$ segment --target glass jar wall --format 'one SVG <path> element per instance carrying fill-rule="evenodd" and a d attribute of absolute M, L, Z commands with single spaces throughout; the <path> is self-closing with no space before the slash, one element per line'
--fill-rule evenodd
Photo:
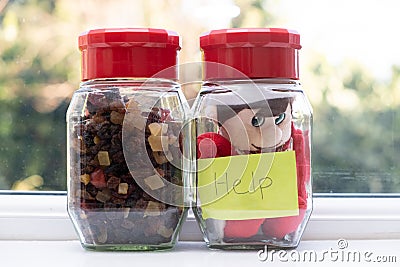
<path fill-rule="evenodd" d="M 164 30 L 144 29 L 107 29 L 90 31 L 80 36 L 80 46 L 83 56 L 83 82 L 72 98 L 67 114 L 68 134 L 68 211 L 76 229 L 83 247 L 95 250 L 155 250 L 172 248 L 176 242 L 180 226 L 186 215 L 183 167 L 183 133 L 182 129 L 187 113 L 187 107 L 179 85 L 174 80 L 176 76 L 176 53 L 179 48 L 179 40 L 176 34 Z M 134 57 L 138 52 L 142 57 Z M 167 56 L 159 58 L 163 52 Z M 103 62 L 98 61 L 103 56 Z"/>
<path fill-rule="evenodd" d="M 194 117 L 192 126 L 194 155 L 196 192 L 193 203 L 194 211 L 207 244 L 211 248 L 234 249 L 248 249 L 259 248 L 265 245 L 280 247 L 297 247 L 312 209 L 310 153 L 311 145 L 312 111 L 298 79 L 297 51 L 300 47 L 298 33 L 282 29 L 229 29 L 212 31 L 201 37 L 201 45 L 204 57 L 205 81 L 193 107 Z"/>

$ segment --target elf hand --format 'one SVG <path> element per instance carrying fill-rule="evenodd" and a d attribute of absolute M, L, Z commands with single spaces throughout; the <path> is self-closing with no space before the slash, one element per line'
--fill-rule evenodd
<path fill-rule="evenodd" d="M 199 135 L 197 139 L 197 159 L 206 158 L 213 158 L 229 156 L 237 154 L 234 148 L 231 144 L 229 140 L 217 133 L 210 132 Z"/>

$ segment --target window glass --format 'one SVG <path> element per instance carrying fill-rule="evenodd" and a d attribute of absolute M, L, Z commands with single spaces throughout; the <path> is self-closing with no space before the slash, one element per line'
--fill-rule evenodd
<path fill-rule="evenodd" d="M 331 192 L 352 193 L 391 193 L 400 192 L 400 169 L 399 165 L 400 151 L 400 118 L 399 114 L 400 100 L 400 54 L 396 52 L 400 43 L 400 36 L 396 34 L 397 15 L 400 5 L 397 1 L 382 1 L 370 0 L 361 2 L 341 0 L 336 1 L 320 0 L 293 1 L 281 0 L 278 5 L 271 5 L 273 14 L 281 14 L 276 21 L 297 29 L 302 35 L 301 71 L 300 76 L 314 109 L 313 164 L 314 191 L 327 193 Z"/>
<path fill-rule="evenodd" d="M 92 28 L 115 27 L 154 27 L 175 30 L 183 37 L 180 63 L 198 61 L 201 57 L 198 41 L 199 34 L 211 29 L 234 27 L 288 27 L 300 31 L 303 46 L 300 56 L 300 77 L 314 110 L 313 161 L 314 192 L 400 193 L 400 168 L 397 163 L 400 156 L 400 54 L 397 50 L 400 44 L 400 36 L 396 34 L 398 2 L 387 0 L 346 1 L 310 0 L 297 1 L 283 0 L 163 0 L 100 0 L 5 0 L 0 3 L 0 190 L 66 190 L 66 135 L 65 114 L 73 91 L 78 88 L 80 79 L 80 56 L 77 46 L 77 36 L 82 32 Z M 190 100 L 196 95 L 198 87 L 186 87 L 185 94 Z"/>

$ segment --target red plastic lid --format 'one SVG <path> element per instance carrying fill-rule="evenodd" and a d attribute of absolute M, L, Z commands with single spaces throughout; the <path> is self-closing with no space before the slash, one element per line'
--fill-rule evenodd
<path fill-rule="evenodd" d="M 225 79 L 238 78 L 236 74 L 227 68 L 220 64 L 225 64 L 238 70 L 250 78 L 284 78 L 299 79 L 298 52 L 301 48 L 300 41 L 300 35 L 295 31 L 286 29 L 274 28 L 236 28 L 232 29 L 214 30 L 204 34 L 200 38 L 200 46 L 203 51 L 203 58 L 205 62 L 221 63 L 205 65 L 205 79 Z"/>
<path fill-rule="evenodd" d="M 156 77 L 162 78 L 177 79 L 177 74 L 176 68 L 169 67 L 177 65 L 177 51 L 180 50 L 179 41 L 179 36 L 174 32 L 162 29 L 140 28 L 112 28 L 108 29 L 100 29 L 92 30 L 82 33 L 79 37 L 79 48 L 82 52 L 82 81 L 101 78 L 151 77 L 163 70 L 169 69 Z"/>

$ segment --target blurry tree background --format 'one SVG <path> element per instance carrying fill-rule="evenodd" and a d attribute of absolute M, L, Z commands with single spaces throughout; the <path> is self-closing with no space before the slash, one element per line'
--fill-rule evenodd
<path fill-rule="evenodd" d="M 77 38 L 80 33 L 91 28 L 116 27 L 154 27 L 176 30 L 183 38 L 180 59 L 181 63 L 201 60 L 197 36 L 211 29 L 231 27 L 259 27 L 284 26 L 279 14 L 272 12 L 280 0 L 131 0 L 7 0 L 0 1 L 0 189 L 29 190 L 66 190 L 66 132 L 65 115 L 72 92 L 78 88 L 80 79 L 80 56 L 77 46 Z M 308 50 L 306 59 L 301 53 L 301 79 L 314 109 L 313 172 L 315 192 L 400 192 L 400 119 L 399 115 L 400 101 L 400 65 L 393 65 L 390 80 L 378 79 L 359 62 L 351 59 L 344 60 L 334 65 L 327 60 L 327 55 Z M 192 88 L 184 91 L 189 100 L 198 92 Z"/>

